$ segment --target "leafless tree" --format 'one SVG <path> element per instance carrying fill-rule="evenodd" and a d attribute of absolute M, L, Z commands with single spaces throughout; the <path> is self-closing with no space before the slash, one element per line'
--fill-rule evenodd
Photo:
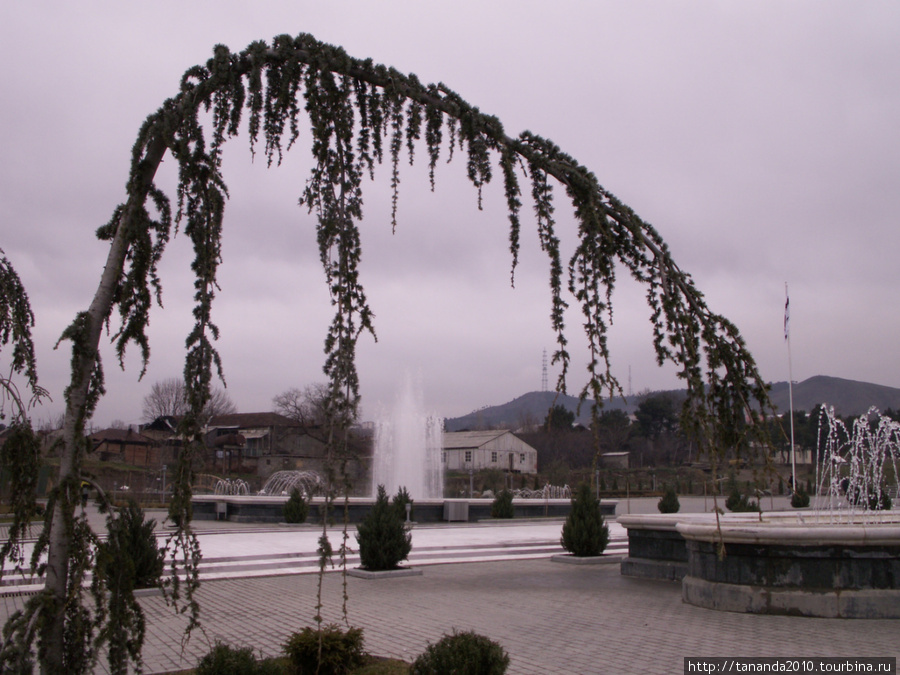
<path fill-rule="evenodd" d="M 325 407 L 328 394 L 328 386 L 324 383 L 315 383 L 302 388 L 291 388 L 274 397 L 273 402 L 275 411 L 307 427 L 322 425 L 325 421 Z"/>
<path fill-rule="evenodd" d="M 169 378 L 156 382 L 152 385 L 150 393 L 146 395 L 143 401 L 142 417 L 145 421 L 150 422 L 162 416 L 172 416 L 177 417 L 185 414 L 188 409 L 188 404 L 185 398 L 185 391 L 184 382 L 178 378 Z M 236 413 L 238 408 L 223 389 L 216 387 L 211 392 L 210 400 L 203 409 L 203 423 L 215 416 Z"/>

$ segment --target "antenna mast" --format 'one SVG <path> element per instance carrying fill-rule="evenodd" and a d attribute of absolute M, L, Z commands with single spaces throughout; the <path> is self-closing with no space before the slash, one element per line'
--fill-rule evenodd
<path fill-rule="evenodd" d="M 542 367 L 542 385 L 541 391 L 545 393 L 548 389 L 548 383 L 547 360 L 547 353 L 546 349 L 543 350 Z"/>

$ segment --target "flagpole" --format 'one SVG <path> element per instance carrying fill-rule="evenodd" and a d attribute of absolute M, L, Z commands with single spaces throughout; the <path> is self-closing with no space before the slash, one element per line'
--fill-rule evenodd
<path fill-rule="evenodd" d="M 786 297 L 784 322 L 785 340 L 787 344 L 789 372 L 789 397 L 790 419 L 790 441 L 791 445 L 790 449 L 792 473 L 792 492 L 798 492 L 796 473 L 794 430 L 793 405 L 792 384 L 793 379 L 792 372 L 792 365 L 790 335 L 789 330 L 789 302 L 788 285 L 785 281 L 785 293 Z"/>

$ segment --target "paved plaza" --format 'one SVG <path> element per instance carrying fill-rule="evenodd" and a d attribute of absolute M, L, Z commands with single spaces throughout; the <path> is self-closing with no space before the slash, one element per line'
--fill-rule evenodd
<path fill-rule="evenodd" d="M 682 604 L 680 584 L 621 577 L 618 565 L 570 565 L 551 561 L 552 554 L 561 552 L 558 542 L 561 523 L 513 522 L 505 525 L 483 524 L 416 527 L 411 563 L 424 571 L 421 576 L 371 580 L 346 578 L 349 624 L 362 627 L 368 652 L 412 661 L 429 643 L 456 629 L 480 632 L 501 643 L 511 656 L 509 674 L 582 673 L 682 673 L 684 657 L 749 656 L 816 657 L 897 656 L 900 651 L 900 621 L 841 620 L 764 616 L 716 612 Z M 147 621 L 147 638 L 143 653 L 146 673 L 165 673 L 191 667 L 217 640 L 240 646 L 252 645 L 261 655 L 277 655 L 289 634 L 314 623 L 318 578 L 311 563 L 319 531 L 309 527 L 295 528 L 200 522 L 204 580 L 199 595 L 204 626 L 182 647 L 184 620 L 156 594 L 141 598 Z M 325 621 L 342 623 L 343 576 L 337 571 L 325 575 L 322 591 Z M 0 598 L 0 620 L 24 602 L 28 595 L 8 589 Z M 611 554 L 625 553 L 624 530 L 611 522 Z"/>

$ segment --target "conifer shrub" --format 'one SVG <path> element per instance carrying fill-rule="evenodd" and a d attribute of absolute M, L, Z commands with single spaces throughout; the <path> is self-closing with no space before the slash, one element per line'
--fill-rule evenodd
<path fill-rule="evenodd" d="M 115 585 L 117 590 L 126 591 L 157 586 L 164 569 L 165 550 L 159 547 L 154 531 L 156 521 L 152 519 L 146 520 L 143 510 L 133 499 L 129 500 L 116 517 L 110 521 L 107 540 L 100 545 L 98 552 L 101 573 L 107 580 L 107 585 L 111 587 Z"/>
<path fill-rule="evenodd" d="M 660 513 L 677 513 L 680 509 L 680 504 L 675 490 L 670 486 L 666 486 L 664 493 L 657 505 L 657 507 Z"/>
<path fill-rule="evenodd" d="M 304 523 L 308 515 L 308 504 L 300 490 L 295 486 L 292 490 L 289 498 L 283 508 L 283 515 L 286 523 L 297 524 Z"/>
<path fill-rule="evenodd" d="M 503 489 L 495 497 L 491 507 L 491 517 L 501 519 L 510 519 L 514 517 L 513 496 L 511 490 Z"/>
<path fill-rule="evenodd" d="M 409 520 L 414 520 L 414 502 L 404 485 L 400 486 L 397 493 L 392 499 L 392 504 L 401 520 L 405 522 L 407 517 L 406 508 L 406 504 L 410 504 Z"/>
<path fill-rule="evenodd" d="M 365 656 L 363 648 L 363 632 L 361 628 L 350 627 L 345 630 L 337 624 L 327 624 L 318 629 L 307 627 L 291 635 L 283 648 L 295 672 L 299 674 L 336 675 L 344 675 L 363 664 Z"/>
<path fill-rule="evenodd" d="M 581 483 L 571 501 L 571 508 L 562 529 L 561 544 L 565 550 L 578 557 L 600 556 L 609 542 L 609 530 L 600 513 L 600 503 L 587 483 Z"/>
<path fill-rule="evenodd" d="M 809 506 L 810 500 L 809 494 L 801 487 L 798 491 L 792 493 L 791 500 L 791 506 L 795 508 L 805 508 Z"/>
<path fill-rule="evenodd" d="M 401 561 L 407 558 L 411 550 L 411 533 L 407 531 L 403 520 L 399 516 L 396 507 L 390 504 L 384 486 L 379 484 L 375 503 L 372 509 L 358 525 L 356 537 L 359 548 L 361 568 L 371 571 L 377 571 L 397 569 Z"/>
<path fill-rule="evenodd" d="M 431 644 L 425 650 L 413 663 L 410 669 L 411 675 L 504 675 L 509 665 L 509 656 L 500 644 L 484 636 L 471 631 L 461 632 L 454 631 L 452 635 L 445 635 L 437 643 Z"/>
<path fill-rule="evenodd" d="M 759 512 L 760 510 L 758 503 L 750 500 L 746 495 L 741 494 L 737 486 L 735 484 L 730 491 L 729 496 L 726 500 L 725 505 L 731 512 Z"/>

